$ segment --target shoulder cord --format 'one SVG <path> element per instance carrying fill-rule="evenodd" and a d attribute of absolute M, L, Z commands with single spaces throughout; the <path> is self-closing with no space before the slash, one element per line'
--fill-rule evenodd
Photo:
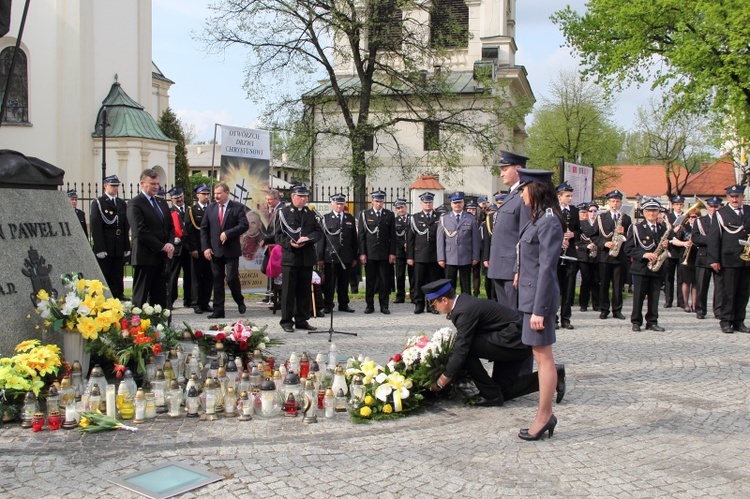
<path fill-rule="evenodd" d="M 360 216 L 361 218 L 361 222 L 363 223 L 359 224 L 364 227 L 367 232 L 373 235 L 378 235 L 380 227 L 378 226 L 373 230 L 370 229 L 366 222 L 366 218 L 365 217 L 366 211 L 362 211 Z"/>
<path fill-rule="evenodd" d="M 96 198 L 96 202 L 98 207 L 99 212 L 103 222 L 108 225 L 112 225 L 118 221 L 119 214 L 116 214 L 113 219 L 108 219 L 105 215 L 102 209 L 101 205 L 100 198 Z"/>
<path fill-rule="evenodd" d="M 583 231 L 582 229 L 581 231 L 581 238 L 585 241 L 589 242 L 589 243 L 593 242 Z M 597 215 L 597 219 L 599 218 Z"/>
<path fill-rule="evenodd" d="M 719 227 L 724 230 L 728 233 L 733 235 L 739 233 L 742 229 L 743 231 L 743 225 L 741 224 L 736 228 L 738 229 L 730 229 L 726 226 L 720 213 L 717 211 L 715 214 L 719 223 Z"/>
<path fill-rule="evenodd" d="M 295 241 L 301 236 L 301 232 L 302 228 L 300 227 L 296 229 L 291 228 L 286 221 L 283 210 L 279 211 L 279 217 L 284 230 L 291 239 Z"/>
<path fill-rule="evenodd" d="M 493 235 L 494 219 L 494 215 L 493 217 L 487 216 L 485 220 L 486 227 L 489 234 L 491 236 Z M 491 227 L 490 222 L 491 218 L 493 222 L 492 226 Z"/>
<path fill-rule="evenodd" d="M 649 251 L 656 248 L 657 242 L 654 238 L 654 242 L 648 246 L 644 245 L 640 237 L 640 234 L 637 225 L 632 225 L 634 226 L 631 226 L 635 234 L 635 237 L 640 247 L 645 250 Z M 657 237 L 655 234 L 655 238 Z"/>
<path fill-rule="evenodd" d="M 404 228 L 404 230 L 400 232 L 398 231 L 396 231 L 396 236 L 400 238 L 400 237 L 404 237 L 404 236 L 406 232 L 406 228 Z M 410 219 L 409 215 L 405 215 L 406 221 L 408 225 L 408 220 Z"/>
<path fill-rule="evenodd" d="M 324 224 L 321 224 L 324 230 L 327 234 L 331 236 L 335 236 L 339 235 L 343 231 L 341 225 L 337 231 L 330 231 L 326 223 L 322 223 Z M 338 216 L 335 217 L 338 218 Z"/>
<path fill-rule="evenodd" d="M 600 215 L 598 218 L 597 216 L 597 221 L 600 232 L 603 237 L 608 238 L 613 236 L 614 232 L 614 227 L 612 232 L 608 233 L 604 232 L 604 231 L 601 220 L 602 218 Z"/>
<path fill-rule="evenodd" d="M 699 233 L 703 236 L 707 235 L 706 234 L 704 230 L 700 221 L 700 219 L 696 219 L 696 222 L 698 227 Z"/>
<path fill-rule="evenodd" d="M 440 222 L 441 226 L 447 237 L 452 238 L 456 237 L 456 236 L 458 232 L 458 228 L 454 231 L 450 231 L 445 227 L 444 222 L 444 218 L 445 218 L 447 214 L 443 214 L 440 218 Z"/>
<path fill-rule="evenodd" d="M 196 224 L 194 217 L 193 210 L 195 207 L 195 205 L 191 206 L 189 210 L 188 209 L 190 220 L 192 225 L 196 230 L 200 230 L 200 226 Z"/>
<path fill-rule="evenodd" d="M 416 234 L 423 236 L 426 234 L 429 241 L 429 225 L 427 225 L 427 227 L 424 231 L 420 231 L 416 226 L 415 220 L 416 216 L 412 216 L 411 220 L 411 224 L 412 228 Z"/>

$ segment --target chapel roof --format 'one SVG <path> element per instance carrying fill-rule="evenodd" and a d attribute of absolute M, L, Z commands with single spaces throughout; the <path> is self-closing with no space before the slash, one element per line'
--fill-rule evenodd
<path fill-rule="evenodd" d="M 121 137 L 142 138 L 160 141 L 175 142 L 164 134 L 152 116 L 146 111 L 144 107 L 130 97 L 122 88 L 116 80 L 112 85 L 109 93 L 102 103 L 102 107 L 106 106 L 108 124 L 105 136 L 115 138 Z M 96 120 L 96 125 L 92 137 L 102 137 L 102 116 L 101 111 Z"/>

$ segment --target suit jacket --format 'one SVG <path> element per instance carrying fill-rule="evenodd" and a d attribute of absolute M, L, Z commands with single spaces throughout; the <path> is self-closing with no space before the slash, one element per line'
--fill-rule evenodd
<path fill-rule="evenodd" d="M 131 229 L 132 245 L 131 264 L 136 265 L 159 265 L 164 263 L 166 255 L 162 250 L 165 244 L 174 242 L 174 228 L 168 205 L 165 200 L 157 198 L 157 204 L 162 212 L 161 216 L 157 213 L 147 198 L 143 193 L 139 193 L 136 197 L 132 198 L 127 205 L 127 216 Z"/>
<path fill-rule="evenodd" d="M 307 266 L 311 267 L 317 263 L 316 243 L 321 240 L 323 234 L 313 213 L 308 207 L 296 208 L 291 204 L 281 209 L 277 226 L 275 241 L 283 248 L 281 266 Z M 302 236 L 307 236 L 311 240 L 298 249 L 291 246 L 291 241 L 296 240 Z"/>
<path fill-rule="evenodd" d="M 631 265 L 630 270 L 633 275 L 654 276 L 661 276 L 667 267 L 664 264 L 656 273 L 648 269 L 649 261 L 644 258 L 644 254 L 655 252 L 660 242 L 667 230 L 664 224 L 657 224 L 657 232 L 655 236 L 645 220 L 637 224 L 633 224 L 629 230 L 627 239 L 622 250 L 633 259 Z"/>
<path fill-rule="evenodd" d="M 696 255 L 695 260 L 696 267 L 705 268 L 709 268 L 708 259 L 708 244 L 710 228 L 713 223 L 716 223 L 716 219 L 715 214 L 713 218 L 709 215 L 705 215 L 700 217 L 696 220 L 695 229 L 692 233 L 693 251 Z"/>
<path fill-rule="evenodd" d="M 332 250 L 335 250 L 348 269 L 351 266 L 352 262 L 356 260 L 358 255 L 358 244 L 355 219 L 350 213 L 343 213 L 343 219 L 341 222 L 338 215 L 332 211 L 323 216 L 322 222 L 325 226 L 328 237 L 327 239 L 324 233 L 316 246 L 317 252 L 317 260 L 339 265 L 338 259 L 333 256 Z"/>
<path fill-rule="evenodd" d="M 461 215 L 460 222 L 456 222 L 455 213 L 447 213 L 441 216 L 437 233 L 437 261 L 444 261 L 447 265 L 462 266 L 471 264 L 473 260 L 479 260 L 481 256 L 481 238 L 475 216 L 464 211 Z"/>
<path fill-rule="evenodd" d="M 593 224 L 588 220 L 584 220 L 579 222 L 581 230 L 579 240 L 575 243 L 578 261 L 591 263 L 596 261 L 596 258 L 589 258 L 590 250 L 588 249 L 588 245 L 595 240 L 596 236 L 598 233 L 598 225 L 595 220 Z"/>
<path fill-rule="evenodd" d="M 581 238 L 581 226 L 579 216 L 579 209 L 573 205 L 569 206 L 567 211 L 563 210 L 563 217 L 566 222 L 566 229 L 571 231 L 574 233 L 574 237 L 569 240 L 569 245 L 564 254 L 571 257 L 577 258 L 576 244 Z"/>
<path fill-rule="evenodd" d="M 613 232 L 616 224 L 610 211 L 608 211 L 598 217 L 598 222 L 597 224 L 598 232 L 594 241 L 598 248 L 597 261 L 601 263 L 625 263 L 628 257 L 622 249 L 616 258 L 609 256 L 609 249 L 605 247 L 605 243 L 612 241 Z M 631 219 L 627 214 L 621 213 L 622 221 L 622 226 L 624 230 L 623 236 L 627 238 L 628 230 L 632 223 Z"/>
<path fill-rule="evenodd" d="M 557 276 L 557 268 L 563 236 L 563 232 L 560 221 L 549 208 L 535 223 L 529 222 L 521 229 L 519 247 L 519 274 L 518 289 L 519 311 L 547 317 L 555 314 L 559 306 L 559 286 Z"/>
<path fill-rule="evenodd" d="M 127 216 L 127 202 L 117 198 L 116 203 L 110 200 L 108 196 L 104 195 L 95 200 L 91 205 L 90 218 L 90 227 L 93 243 L 93 249 L 94 253 L 106 252 L 108 257 L 123 257 L 125 252 L 130 251 L 131 247 L 129 233 L 130 227 Z"/>
<path fill-rule="evenodd" d="M 407 249 L 406 247 L 407 259 L 412 259 L 416 263 L 435 263 L 438 261 L 437 256 L 437 233 L 439 229 L 439 216 L 434 210 L 427 214 L 423 211 L 413 214 L 410 220 L 407 230 Z"/>
<path fill-rule="evenodd" d="M 446 365 L 445 375 L 454 378 L 464 365 L 475 337 L 480 336 L 486 336 L 489 342 L 500 347 L 511 349 L 526 349 L 530 348 L 521 342 L 521 323 L 522 317 L 518 312 L 496 302 L 477 298 L 466 293 L 457 296 L 455 304 L 450 316 L 457 331 L 455 342 Z"/>
<path fill-rule="evenodd" d="M 187 208 L 185 222 L 184 245 L 189 252 L 196 251 L 202 254 L 201 245 L 201 225 L 205 210 L 198 202 Z"/>
<path fill-rule="evenodd" d="M 740 257 L 745 247 L 738 240 L 748 240 L 748 232 L 750 228 L 750 209 L 746 206 L 742 206 L 743 213 L 741 217 L 728 204 L 716 211 L 717 221 L 710 226 L 708 241 L 708 263 L 720 263 L 721 267 L 736 268 L 748 266 L 750 262 L 743 261 Z"/>
<path fill-rule="evenodd" d="M 519 189 L 514 189 L 507 197 L 496 213 L 493 225 L 493 234 L 490 249 L 489 267 L 487 277 L 496 279 L 513 280 L 517 267 L 516 256 L 516 246 L 518 242 L 521 228 L 527 224 L 530 214 L 529 207 L 525 205 L 521 197 Z M 559 257 L 560 246 L 557 246 Z"/>
<path fill-rule="evenodd" d="M 380 217 L 378 218 L 374 210 L 371 208 L 360 213 L 358 231 L 358 249 L 360 255 L 366 255 L 369 260 L 388 260 L 389 255 L 396 255 L 397 244 L 395 218 L 392 211 L 382 208 Z"/>
<path fill-rule="evenodd" d="M 240 238 L 249 228 L 249 224 L 243 206 L 236 202 L 229 200 L 225 207 L 221 227 L 219 223 L 219 203 L 213 202 L 208 205 L 204 213 L 201 223 L 201 251 L 211 249 L 216 257 L 223 258 L 238 258 L 242 253 Z M 220 240 L 220 236 L 223 231 L 227 235 L 227 240 L 223 245 Z"/>

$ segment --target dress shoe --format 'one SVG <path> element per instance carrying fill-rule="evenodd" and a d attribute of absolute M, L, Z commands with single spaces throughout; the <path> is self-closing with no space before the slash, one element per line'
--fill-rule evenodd
<path fill-rule="evenodd" d="M 520 431 L 518 435 L 522 440 L 532 441 L 533 440 L 539 440 L 548 432 L 550 439 L 552 436 L 557 423 L 557 418 L 553 415 L 552 415 L 545 426 L 536 434 L 532 434 L 527 431 Z"/>
<path fill-rule="evenodd" d="M 641 326 L 637 324 L 632 324 L 632 331 L 635 332 L 640 332 L 641 330 Z"/>
<path fill-rule="evenodd" d="M 672 304 L 666 303 L 663 306 L 663 308 L 672 308 Z"/>
<path fill-rule="evenodd" d="M 323 309 L 323 313 L 328 314 L 330 314 L 332 310 L 332 307 L 326 307 Z"/>
<path fill-rule="evenodd" d="M 414 314 L 420 314 L 424 313 L 424 309 L 423 305 L 421 308 L 419 305 L 415 305 Z"/>
<path fill-rule="evenodd" d="M 191 308 L 191 304 L 188 302 L 183 302 L 183 307 L 186 308 Z"/>
<path fill-rule="evenodd" d="M 601 318 L 599 319 L 607 319 L 609 314 L 606 312 L 601 312 L 599 317 Z"/>
<path fill-rule="evenodd" d="M 576 328 L 569 322 L 565 322 L 561 324 L 561 327 L 564 329 L 573 330 Z"/>
<path fill-rule="evenodd" d="M 321 311 L 320 311 L 316 313 L 315 317 L 318 318 L 323 318 L 325 317 L 325 313 Z"/>
<path fill-rule="evenodd" d="M 657 324 L 648 324 L 645 329 L 648 330 L 659 332 L 661 332 L 665 331 L 665 328 L 662 327 Z"/>
<path fill-rule="evenodd" d="M 558 378 L 556 389 L 556 403 L 561 403 L 564 397 L 566 390 L 566 383 L 565 379 L 566 375 L 565 370 L 565 366 L 562 364 L 557 364 L 556 367 Z"/>
<path fill-rule="evenodd" d="M 734 328 L 733 330 L 732 326 L 721 326 L 721 331 L 724 333 L 730 334 L 734 333 Z"/>
<path fill-rule="evenodd" d="M 356 311 L 347 305 L 342 305 L 344 306 L 339 306 L 338 310 L 341 312 L 353 313 Z"/>
<path fill-rule="evenodd" d="M 195 307 L 194 309 L 194 313 L 196 314 L 200 314 L 204 313 L 204 310 L 199 307 Z"/>
<path fill-rule="evenodd" d="M 588 308 L 585 306 L 581 306 L 579 310 L 582 312 L 586 312 Z"/>
<path fill-rule="evenodd" d="M 600 311 L 600 307 L 598 306 L 594 306 L 593 305 L 592 310 L 598 312 Z"/>
<path fill-rule="evenodd" d="M 472 405 L 479 407 L 496 407 L 503 406 L 504 402 L 504 397 L 500 396 L 496 398 L 488 399 L 480 396 L 479 398 L 474 401 Z"/>
<path fill-rule="evenodd" d="M 285 332 L 292 333 L 294 332 L 294 328 L 293 327 L 289 325 L 284 325 L 286 326 L 282 326 L 282 328 Z"/>
<path fill-rule="evenodd" d="M 299 324 L 296 325 L 296 329 L 301 330 L 315 331 L 317 328 L 313 326 L 306 322 Z"/>
<path fill-rule="evenodd" d="M 704 314 L 697 314 L 696 317 L 698 319 L 705 319 L 706 317 L 706 315 Z"/>
<path fill-rule="evenodd" d="M 370 314 L 374 313 L 374 308 L 368 306 L 364 311 L 365 314 Z"/>
<path fill-rule="evenodd" d="M 750 331 L 744 324 L 740 324 L 739 326 L 733 327 L 733 330 L 742 333 L 749 333 Z"/>
<path fill-rule="evenodd" d="M 214 311 L 213 307 L 209 306 L 204 306 L 206 307 L 201 307 L 201 308 L 203 312 L 207 312 L 209 313 L 214 312 Z"/>
<path fill-rule="evenodd" d="M 402 297 L 401 299 L 398 299 L 394 300 L 393 304 L 400 304 L 405 303 L 405 301 Z"/>
<path fill-rule="evenodd" d="M 238 310 L 240 314 L 245 314 L 246 310 L 246 306 L 244 302 L 238 303 Z"/>
<path fill-rule="evenodd" d="M 225 312 L 222 310 L 215 310 L 214 312 L 207 316 L 210 320 L 211 319 L 225 318 Z"/>
<path fill-rule="evenodd" d="M 627 318 L 619 311 L 615 312 L 613 312 L 613 317 L 621 320 L 625 320 Z"/>
<path fill-rule="evenodd" d="M 381 310 L 380 310 L 382 314 L 389 315 L 391 313 L 388 308 L 381 308 Z"/>

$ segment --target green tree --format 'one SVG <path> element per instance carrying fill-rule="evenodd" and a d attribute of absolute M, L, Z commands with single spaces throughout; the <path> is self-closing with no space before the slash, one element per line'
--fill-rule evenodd
<path fill-rule="evenodd" d="M 189 180 L 189 164 L 187 158 L 187 152 L 185 144 L 185 135 L 182 124 L 170 107 L 166 108 L 160 117 L 158 125 L 164 133 L 168 137 L 176 141 L 175 152 L 175 185 L 182 187 L 185 191 L 185 202 L 192 205 L 192 191 Z"/>
<path fill-rule="evenodd" d="M 622 147 L 625 134 L 611 121 L 612 109 L 611 103 L 605 99 L 601 90 L 593 84 L 585 81 L 574 71 L 561 71 L 550 85 L 550 95 L 542 98 L 541 103 L 534 113 L 531 125 L 528 130 L 529 136 L 526 142 L 526 151 L 533 167 L 557 170 L 561 157 L 568 161 L 581 164 L 597 166 L 614 164 Z M 596 185 L 608 183 L 611 179 L 610 175 L 600 170 L 595 176 Z"/>

